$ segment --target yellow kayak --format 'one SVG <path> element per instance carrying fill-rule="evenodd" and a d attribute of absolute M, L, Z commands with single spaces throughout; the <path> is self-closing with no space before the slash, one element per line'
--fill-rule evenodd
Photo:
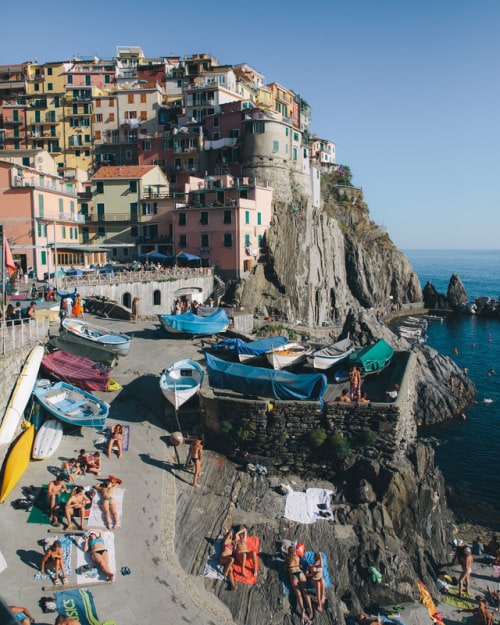
<path fill-rule="evenodd" d="M 12 447 L 6 458 L 4 466 L 3 478 L 0 490 L 0 503 L 3 503 L 22 476 L 26 470 L 30 460 L 33 443 L 35 435 L 35 427 L 30 423 L 20 435 Z"/>

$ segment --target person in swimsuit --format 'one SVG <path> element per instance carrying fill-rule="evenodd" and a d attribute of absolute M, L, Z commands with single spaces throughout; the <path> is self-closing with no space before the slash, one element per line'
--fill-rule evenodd
<path fill-rule="evenodd" d="M 231 528 L 223 537 L 223 542 L 222 551 L 218 562 L 224 566 L 224 575 L 227 579 L 229 583 L 229 589 L 234 590 L 236 589 L 233 572 L 234 556 L 234 546 L 233 542 L 234 538 L 234 533 Z"/>
<path fill-rule="evenodd" d="M 55 479 L 49 483 L 47 493 L 48 497 L 49 515 L 49 520 L 54 527 L 59 527 L 58 514 L 61 507 L 60 494 L 68 492 L 64 480 L 64 475 L 59 474 Z"/>
<path fill-rule="evenodd" d="M 323 562 L 321 552 L 316 552 L 314 555 L 313 563 L 308 566 L 306 576 L 316 591 L 316 596 L 318 607 L 318 612 L 322 613 L 325 600 L 325 581 L 323 575 Z"/>
<path fill-rule="evenodd" d="M 361 388 L 361 376 L 359 370 L 355 364 L 351 369 L 349 374 L 350 386 L 350 397 L 351 401 L 357 402 L 360 396 Z"/>
<path fill-rule="evenodd" d="M 201 438 L 195 438 L 191 443 L 189 449 L 189 454 L 194 466 L 193 486 L 199 489 L 198 478 L 203 474 L 201 471 L 201 465 L 203 450 L 203 442 Z"/>
<path fill-rule="evenodd" d="M 111 530 L 114 529 L 119 528 L 119 521 L 117 508 L 113 496 L 114 489 L 118 486 L 118 483 L 108 479 L 102 484 L 97 484 L 93 487 L 101 493 L 101 505 L 105 518 L 107 528 Z"/>
<path fill-rule="evenodd" d="M 18 606 L 9 606 L 9 609 L 13 615 L 15 619 L 23 625 L 31 625 L 35 620 L 34 618 L 27 608 Z"/>
<path fill-rule="evenodd" d="M 313 615 L 311 600 L 306 587 L 306 577 L 301 567 L 300 557 L 296 554 L 295 547 L 291 544 L 285 558 L 285 563 L 288 573 L 291 586 L 294 592 L 301 611 L 301 618 L 305 621 L 306 613 L 304 602 L 307 607 L 308 616 L 312 621 Z"/>
<path fill-rule="evenodd" d="M 116 424 L 111 428 L 110 435 L 107 452 L 107 456 L 109 459 L 114 448 L 116 448 L 118 452 L 118 459 L 122 458 L 123 444 L 123 426 L 120 424 Z"/>
<path fill-rule="evenodd" d="M 247 543 L 248 533 L 246 527 L 242 527 L 236 531 L 234 536 L 235 560 L 241 567 L 243 576 L 247 578 L 246 569 L 246 562 L 249 556 L 252 560 L 253 566 L 253 574 L 257 577 L 258 569 L 258 565 L 255 551 L 249 551 Z"/>
<path fill-rule="evenodd" d="M 100 472 L 102 467 L 100 452 L 97 451 L 87 455 L 87 473 L 91 473 L 97 476 L 100 476 Z"/>
<path fill-rule="evenodd" d="M 102 532 L 99 530 L 91 530 L 87 536 L 84 543 L 84 551 L 89 552 L 91 560 L 102 573 L 106 576 L 106 580 L 113 582 L 116 577 L 110 567 L 108 550 L 105 547 L 105 543 Z"/>
<path fill-rule="evenodd" d="M 66 529 L 70 530 L 73 529 L 71 518 L 76 514 L 74 513 L 79 512 L 80 518 L 80 529 L 83 530 L 84 522 L 84 515 L 86 506 L 90 506 L 91 500 L 86 496 L 83 486 L 77 486 L 74 490 L 65 507 L 65 512 L 68 525 Z"/>
<path fill-rule="evenodd" d="M 64 475 L 67 480 L 74 484 L 76 476 L 81 474 L 81 471 L 76 459 L 72 457 L 72 459 L 65 461 L 62 466 L 61 471 L 62 475 Z"/>
<path fill-rule="evenodd" d="M 55 585 L 61 585 L 61 581 L 59 578 L 60 573 L 61 575 L 63 585 L 68 583 L 64 567 L 62 547 L 60 541 L 56 540 L 50 547 L 48 547 L 42 559 L 40 569 L 41 573 L 45 574 L 46 568 L 55 570 L 55 574 L 54 581 Z"/>

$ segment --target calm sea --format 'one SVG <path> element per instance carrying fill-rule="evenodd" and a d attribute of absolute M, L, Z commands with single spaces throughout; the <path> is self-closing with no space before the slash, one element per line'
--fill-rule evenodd
<path fill-rule="evenodd" d="M 489 523 L 500 528 L 500 321 L 469 316 L 452 316 L 445 323 L 431 322 L 428 331 L 428 343 L 440 352 L 453 358 L 461 368 L 466 367 L 477 388 L 477 402 L 466 411 L 467 420 L 456 420 L 426 429 L 425 434 L 439 439 L 441 443 L 436 449 L 436 462 L 444 474 L 447 485 L 451 488 L 450 503 L 459 515 L 479 523 Z M 430 280 L 438 292 L 446 294 L 449 281 L 453 272 L 460 275 L 470 300 L 479 296 L 500 297 L 500 250 L 404 250 L 423 286 Z M 489 369 L 495 369 L 496 375 L 487 376 Z"/>

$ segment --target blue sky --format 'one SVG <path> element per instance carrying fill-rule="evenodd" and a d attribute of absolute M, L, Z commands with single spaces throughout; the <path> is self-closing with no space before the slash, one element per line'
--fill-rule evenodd
<path fill-rule="evenodd" d="M 2 8 L 2 37 L 0 41 L 0 65 L 37 59 L 41 62 L 71 59 L 74 54 L 113 57 L 117 46 L 139 45 L 147 56 L 176 55 L 210 52 L 224 64 L 247 62 L 263 73 L 268 81 L 275 80 L 301 94 L 313 108 L 312 132 L 337 143 L 337 161 L 351 166 L 354 184 L 362 187 L 373 221 L 386 227 L 396 246 L 405 249 L 445 248 L 458 249 L 499 248 L 500 219 L 499 150 L 500 111 L 499 42 L 500 4 L 499 0 L 423 0 L 415 3 L 410 0 L 311 0 L 305 3 L 279 0 L 244 2 L 223 0 L 182 2 L 87 0 L 82 6 L 69 7 L 59 19 L 56 8 L 43 8 L 39 1 L 24 0 L 21 6 L 11 2 Z"/>

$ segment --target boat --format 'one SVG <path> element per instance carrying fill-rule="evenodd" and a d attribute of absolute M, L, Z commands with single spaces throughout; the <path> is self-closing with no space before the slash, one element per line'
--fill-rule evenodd
<path fill-rule="evenodd" d="M 222 350 L 237 355 L 239 362 L 246 363 L 254 362 L 265 355 L 266 352 L 273 348 L 285 345 L 288 341 L 288 338 L 283 336 L 274 336 L 253 341 L 246 342 L 238 338 L 227 338 L 212 346 L 212 350 Z"/>
<path fill-rule="evenodd" d="M 387 367 L 390 363 L 394 354 L 393 348 L 383 339 L 379 339 L 376 343 L 363 347 L 355 351 L 348 357 L 350 366 L 355 365 L 359 368 L 362 374 L 366 375 L 380 372 Z"/>
<path fill-rule="evenodd" d="M 37 346 L 32 349 L 25 362 L 19 376 L 0 426 L 0 444 L 10 444 L 14 438 L 15 434 L 31 396 L 34 388 L 44 353 L 44 348 L 41 346 Z"/>
<path fill-rule="evenodd" d="M 209 383 L 212 387 L 240 393 L 246 396 L 270 398 L 286 401 L 309 400 L 322 400 L 327 387 L 327 380 L 325 374 L 315 373 L 294 374 L 288 371 L 281 371 L 223 360 L 207 352 L 206 358 Z"/>
<path fill-rule="evenodd" d="M 229 325 L 229 321 L 225 311 L 222 309 L 218 309 L 212 314 L 205 316 L 188 312 L 183 313 L 179 315 L 160 315 L 160 320 L 165 329 L 170 333 L 180 334 L 201 335 L 211 335 L 220 333 L 226 331 Z"/>
<path fill-rule="evenodd" d="M 32 453 L 32 458 L 36 460 L 40 460 L 49 458 L 54 454 L 62 440 L 63 434 L 63 426 L 62 422 L 56 419 L 47 419 L 40 427 L 36 434 L 34 441 Z"/>
<path fill-rule="evenodd" d="M 3 470 L 3 477 L 0 489 L 0 503 L 3 503 L 22 476 L 26 470 L 30 460 L 33 443 L 35 435 L 35 429 L 32 423 L 28 423 L 25 429 L 18 437 L 7 456 Z"/>
<path fill-rule="evenodd" d="M 354 342 L 348 337 L 315 351 L 307 357 L 307 362 L 316 369 L 323 370 L 329 369 L 333 366 L 338 364 L 347 358 L 355 349 Z"/>
<path fill-rule="evenodd" d="M 176 362 L 162 372 L 160 380 L 160 387 L 167 400 L 173 405 L 176 410 L 179 408 L 198 392 L 204 378 L 204 372 L 200 364 L 193 360 L 185 359 Z"/>
<path fill-rule="evenodd" d="M 78 355 L 62 350 L 57 350 L 44 356 L 41 365 L 41 372 L 58 380 L 64 381 L 86 391 L 108 391 L 110 384 L 111 368 L 94 361 L 83 356 Z"/>
<path fill-rule="evenodd" d="M 65 382 L 57 382 L 50 386 L 36 387 L 33 392 L 36 399 L 51 415 L 64 422 L 69 423 L 75 426 L 90 427 L 97 429 L 102 429 L 108 416 L 110 405 L 91 394 Z"/>
<path fill-rule="evenodd" d="M 113 332 L 74 318 L 65 318 L 62 322 L 62 326 L 66 332 L 65 339 L 89 346 L 97 347 L 113 354 L 120 356 L 127 356 L 130 350 L 131 340 L 130 336 L 117 332 Z"/>
<path fill-rule="evenodd" d="M 270 350 L 265 353 L 266 358 L 273 368 L 273 369 L 278 370 L 298 365 L 306 361 L 308 355 L 312 354 L 312 347 L 296 343 L 291 342 Z"/>

